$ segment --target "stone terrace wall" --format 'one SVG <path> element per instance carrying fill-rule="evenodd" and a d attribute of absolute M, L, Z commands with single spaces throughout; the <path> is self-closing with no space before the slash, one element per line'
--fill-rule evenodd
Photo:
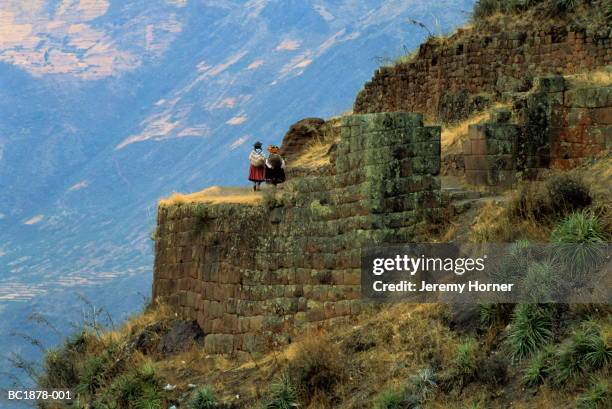
<path fill-rule="evenodd" d="M 563 26 L 544 31 L 520 32 L 502 32 L 485 36 L 476 32 L 469 35 L 451 37 L 447 44 L 439 45 L 432 41 L 422 44 L 414 61 L 394 66 L 380 68 L 357 96 L 354 106 L 354 113 L 394 111 L 410 111 L 436 115 L 444 108 L 440 101 L 455 100 L 457 96 L 486 93 L 492 94 L 510 91 L 523 91 L 529 88 L 528 78 L 535 75 L 569 73 L 609 65 L 612 61 L 612 45 L 609 33 L 604 37 L 583 31 L 569 31 Z M 471 105 L 471 101 L 467 100 L 461 105 Z"/>
<path fill-rule="evenodd" d="M 563 102 L 555 107 L 552 113 L 550 133 L 550 167 L 560 169 L 569 169 L 581 164 L 584 159 L 589 158 L 603 151 L 612 149 L 612 86 L 600 87 L 581 88 L 564 91 L 563 96 Z"/>
<path fill-rule="evenodd" d="M 268 197 L 261 206 L 185 204 L 159 208 L 153 290 L 154 298 L 164 298 L 185 317 L 197 320 L 205 333 L 205 349 L 210 353 L 226 353 L 234 351 L 262 351 L 288 342 L 296 329 L 330 324 L 360 312 L 360 250 L 363 246 L 417 240 L 426 233 L 429 225 L 440 217 L 440 127 L 423 127 L 421 115 L 405 113 L 358 115 L 345 118 L 341 126 L 341 139 L 329 165 L 315 174 L 289 180 L 282 186 L 282 198 Z"/>
<path fill-rule="evenodd" d="M 507 110 L 496 110 L 497 118 L 491 123 L 475 125 L 470 125 L 468 138 L 463 142 L 463 152 L 466 181 L 472 184 L 479 184 L 493 186 L 507 186 L 515 182 L 518 171 L 523 178 L 535 179 L 542 170 L 550 168 L 569 169 L 578 166 L 585 160 L 612 148 L 612 86 L 584 85 L 570 87 L 563 76 L 549 76 L 537 78 L 535 88 L 527 93 L 517 93 L 513 95 L 513 103 L 515 124 L 506 123 L 510 120 L 511 112 Z"/>
<path fill-rule="evenodd" d="M 470 126 L 468 138 L 463 143 L 466 182 L 494 186 L 508 186 L 514 182 L 519 171 L 523 178 L 535 179 L 542 170 L 550 168 L 569 169 L 580 165 L 584 159 L 590 158 L 603 151 L 612 149 L 612 86 L 569 86 L 563 76 L 549 76 L 536 79 L 536 86 L 530 92 L 513 94 L 513 106 L 515 114 L 515 124 L 506 123 L 510 120 L 511 112 L 507 110 L 495 111 L 498 117 L 491 123 Z"/>

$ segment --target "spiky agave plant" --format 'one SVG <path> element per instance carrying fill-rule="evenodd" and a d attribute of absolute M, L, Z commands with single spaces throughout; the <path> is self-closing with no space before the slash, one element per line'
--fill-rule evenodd
<path fill-rule="evenodd" d="M 196 390 L 193 396 L 189 405 L 189 409 L 212 409 L 216 408 L 218 403 L 213 390 L 211 386 L 207 385 Z"/>
<path fill-rule="evenodd" d="M 598 369 L 612 364 L 612 350 L 601 337 L 600 329 L 596 323 L 591 321 L 587 321 L 582 323 L 578 329 L 576 329 L 570 339 L 565 342 L 560 351 L 555 361 L 554 372 L 554 377 L 555 383 L 561 385 L 590 369 Z"/>
<path fill-rule="evenodd" d="M 532 387 L 542 384 L 550 374 L 552 362 L 555 355 L 555 348 L 551 345 L 546 345 L 529 363 L 523 372 L 522 382 L 525 386 Z"/>
<path fill-rule="evenodd" d="M 572 214 L 561 222 L 551 233 L 551 241 L 554 245 L 556 257 L 559 261 L 569 268 L 575 277 L 584 275 L 602 263 L 605 258 L 606 236 L 603 226 L 599 217 L 590 212 L 584 210 Z"/>
<path fill-rule="evenodd" d="M 576 405 L 577 409 L 595 409 L 609 407 L 610 401 L 610 389 L 609 380 L 602 378 L 592 378 L 590 387 L 582 394 L 577 398 Z"/>
<path fill-rule="evenodd" d="M 287 374 L 282 374 L 271 383 L 270 388 L 270 395 L 267 401 L 263 406 L 264 409 L 289 409 L 298 407 L 297 396 L 297 391 L 290 378 Z"/>
<path fill-rule="evenodd" d="M 134 405 L 135 409 L 162 409 L 163 405 L 163 399 L 159 389 L 152 385 L 145 385 L 142 390 L 141 394 L 136 400 Z"/>
<path fill-rule="evenodd" d="M 410 387 L 418 397 L 420 402 L 424 402 L 433 396 L 437 387 L 436 377 L 435 373 L 432 368 L 427 367 L 420 370 L 414 375 L 410 379 Z"/>
<path fill-rule="evenodd" d="M 100 387 L 105 369 L 106 363 L 106 356 L 95 356 L 90 358 L 85 363 L 81 375 L 79 376 L 80 382 L 75 390 L 79 393 L 86 394 L 90 396 L 93 396 L 98 388 Z"/>
<path fill-rule="evenodd" d="M 542 306 L 535 304 L 520 304 L 514 309 L 513 317 L 508 335 L 505 342 L 509 349 L 512 358 L 520 360 L 532 354 L 544 346 L 552 337 L 552 315 L 548 309 Z"/>
<path fill-rule="evenodd" d="M 584 343 L 584 348 L 586 352 L 584 356 L 585 363 L 595 369 L 601 368 L 612 364 L 612 347 L 608 346 L 602 336 L 599 328 L 595 322 L 588 321 L 582 324 L 584 330 L 587 334 L 583 341 Z"/>
<path fill-rule="evenodd" d="M 383 391 L 378 397 L 373 407 L 375 409 L 402 409 L 404 401 L 404 397 L 402 393 L 397 391 Z"/>
<path fill-rule="evenodd" d="M 458 345 L 456 354 L 453 363 L 454 370 L 456 373 L 458 382 L 463 385 L 471 380 L 476 370 L 476 354 L 477 342 L 472 338 L 468 338 Z"/>
<path fill-rule="evenodd" d="M 545 260 L 532 263 L 528 268 L 525 276 L 522 281 L 522 291 L 532 302 L 545 303 L 553 302 L 559 299 L 565 282 L 561 274 L 559 274 L 560 268 L 553 260 Z"/>
<path fill-rule="evenodd" d="M 579 0 L 553 0 L 553 4 L 555 11 L 559 13 L 566 12 L 570 12 L 577 8 L 577 6 L 583 1 Z"/>
<path fill-rule="evenodd" d="M 155 402 L 159 402 L 161 408 L 161 386 L 153 365 L 149 361 L 145 363 L 134 369 L 117 377 L 112 383 L 108 389 L 104 390 L 101 399 L 106 403 L 112 403 L 120 407 L 137 407 L 155 408 Z"/>

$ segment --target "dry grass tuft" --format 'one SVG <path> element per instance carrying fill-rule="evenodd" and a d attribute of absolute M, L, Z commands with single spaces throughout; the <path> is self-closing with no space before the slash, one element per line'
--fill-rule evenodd
<path fill-rule="evenodd" d="M 302 401 L 319 405 L 329 405 L 335 393 L 336 387 L 345 380 L 347 371 L 346 362 L 342 357 L 339 346 L 323 336 L 308 337 L 300 343 L 299 348 L 292 348 L 286 355 L 288 359 L 287 364 L 287 371 L 295 386 Z"/>
<path fill-rule="evenodd" d="M 144 313 L 136 315 L 127 320 L 119 327 L 111 331 L 103 333 L 100 339 L 103 345 L 107 346 L 113 343 L 119 343 L 123 341 L 128 337 L 140 331 L 150 324 L 165 321 L 175 317 L 175 313 L 167 304 L 156 301 L 149 306 Z"/>
<path fill-rule="evenodd" d="M 309 142 L 302 153 L 290 165 L 294 167 L 315 168 L 329 164 L 329 157 L 328 153 L 334 141 L 321 139 Z"/>
<path fill-rule="evenodd" d="M 608 86 L 612 85 L 612 69 L 608 67 L 590 71 L 588 71 L 574 75 L 566 76 L 566 78 L 569 82 L 572 87 L 591 87 Z"/>
<path fill-rule="evenodd" d="M 490 202 L 487 202 L 480 210 L 474 221 L 470 227 L 469 236 L 469 241 L 477 243 L 504 243 L 511 242 L 519 238 L 524 238 L 536 241 L 546 241 L 548 237 L 549 229 L 539 224 L 534 220 L 530 219 L 522 220 L 518 220 L 510 215 L 509 209 L 504 206 Z"/>
<path fill-rule="evenodd" d="M 460 122 L 444 128 L 441 134 L 441 139 L 442 149 L 445 150 L 450 146 L 456 143 L 468 134 L 468 129 L 469 125 L 480 123 L 485 121 L 490 118 L 490 111 L 486 111 L 477 114 Z"/>
<path fill-rule="evenodd" d="M 347 115 L 346 113 L 341 116 L 331 118 L 327 121 L 323 130 L 323 135 L 310 141 L 306 144 L 298 157 L 287 165 L 291 167 L 299 167 L 312 169 L 329 164 L 330 157 L 329 153 L 332 146 L 340 141 L 340 134 L 338 126 L 342 120 L 342 116 Z"/>
<path fill-rule="evenodd" d="M 588 163 L 572 171 L 587 184 L 595 197 L 601 199 L 601 201 L 609 201 L 612 194 L 610 187 L 612 184 L 612 154 L 608 153 L 604 156 L 595 158 L 591 163 Z"/>
<path fill-rule="evenodd" d="M 159 200 L 159 206 L 170 206 L 178 204 L 195 203 L 222 204 L 228 203 L 239 204 L 246 204 L 253 205 L 262 202 L 262 192 L 253 192 L 250 188 L 226 187 L 213 186 L 198 192 L 186 194 L 175 192 L 169 198 Z"/>

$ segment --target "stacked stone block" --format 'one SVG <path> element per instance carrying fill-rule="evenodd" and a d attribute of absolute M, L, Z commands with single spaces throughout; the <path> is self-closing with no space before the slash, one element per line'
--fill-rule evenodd
<path fill-rule="evenodd" d="M 553 114 L 550 132 L 551 156 L 551 164 L 552 168 L 567 169 L 572 168 L 582 163 L 585 158 L 591 157 L 603 151 L 612 149 L 612 86 L 604 86 L 600 87 L 590 87 L 567 90 L 563 96 L 563 102 Z"/>
<path fill-rule="evenodd" d="M 517 163 L 517 145 L 519 134 L 519 126 L 506 123 L 487 123 L 489 124 L 470 125 L 468 137 L 463 143 L 466 182 L 473 184 L 479 184 L 491 186 L 510 186 L 515 180 Z"/>
<path fill-rule="evenodd" d="M 529 88 L 529 78 L 538 75 L 562 73 L 573 73 L 612 64 L 612 43 L 607 29 L 605 35 L 580 29 L 569 31 L 564 27 L 553 27 L 546 30 L 503 32 L 492 34 L 482 34 L 476 31 L 468 32 L 462 30 L 441 44 L 433 40 L 421 45 L 417 55 L 413 61 L 389 67 L 381 67 L 358 95 L 354 104 L 354 113 L 393 111 L 413 111 L 436 115 L 444 109 L 439 105 L 451 96 L 461 93 L 475 95 L 484 93 L 495 94 L 506 92 L 524 91 Z"/>
<path fill-rule="evenodd" d="M 341 139 L 329 165 L 316 173 L 289 180 L 283 185 L 281 198 L 267 198 L 262 205 L 225 205 L 184 204 L 159 208 L 153 293 L 154 297 L 164 299 L 184 317 L 196 319 L 205 333 L 205 349 L 210 353 L 227 353 L 235 351 L 263 351 L 288 342 L 296 331 L 315 326 L 329 325 L 358 313 L 362 307 L 360 299 L 360 251 L 363 246 L 419 240 L 426 233 L 428 225 L 440 217 L 440 127 L 424 127 L 421 115 L 406 113 L 382 113 L 346 117 L 341 125 Z"/>

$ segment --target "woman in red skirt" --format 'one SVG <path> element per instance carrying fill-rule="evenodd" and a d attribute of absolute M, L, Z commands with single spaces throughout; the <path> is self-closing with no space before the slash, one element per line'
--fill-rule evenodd
<path fill-rule="evenodd" d="M 249 175 L 248 179 L 254 183 L 253 188 L 254 191 L 257 191 L 261 184 L 265 179 L 265 161 L 266 159 L 262 153 L 262 143 L 258 141 L 254 144 L 254 148 L 249 157 L 250 166 L 249 171 Z"/>

